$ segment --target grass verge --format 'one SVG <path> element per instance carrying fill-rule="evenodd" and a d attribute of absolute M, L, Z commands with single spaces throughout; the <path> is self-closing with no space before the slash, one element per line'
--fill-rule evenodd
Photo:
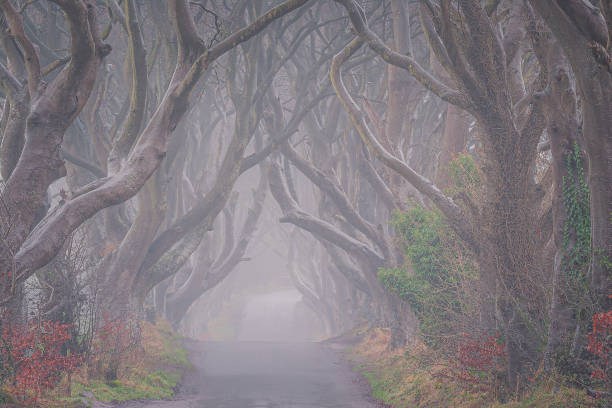
<path fill-rule="evenodd" d="M 373 397 L 393 408 L 411 407 L 444 408 L 448 407 L 467 408 L 491 407 L 496 408 L 558 408 L 605 407 L 605 402 L 588 396 L 585 390 L 569 387 L 564 379 L 553 376 L 535 378 L 525 392 L 516 395 L 509 401 L 501 403 L 493 391 L 479 391 L 473 387 L 467 387 L 446 375 L 452 362 L 446 361 L 422 344 L 414 343 L 404 349 L 390 350 L 388 346 L 390 338 L 389 331 L 385 329 L 371 329 L 363 336 L 360 342 L 346 349 L 346 355 L 356 368 L 369 382 Z"/>
<path fill-rule="evenodd" d="M 124 365 L 120 367 L 118 379 L 111 381 L 105 381 L 98 376 L 90 374 L 94 371 L 92 367 L 85 365 L 72 375 L 70 379 L 64 378 L 56 389 L 39 400 L 37 406 L 53 408 L 65 407 L 69 408 L 84 407 L 85 395 L 101 402 L 116 402 L 134 400 L 154 400 L 169 399 L 173 397 L 184 373 L 194 368 L 188 359 L 188 353 L 181 341 L 181 336 L 175 333 L 166 321 L 160 321 L 155 325 L 145 322 L 141 323 L 142 331 L 142 343 L 137 357 L 131 356 Z"/>

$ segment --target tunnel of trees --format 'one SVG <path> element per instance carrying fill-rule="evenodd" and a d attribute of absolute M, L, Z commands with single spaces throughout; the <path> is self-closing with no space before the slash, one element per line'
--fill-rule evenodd
<path fill-rule="evenodd" d="M 70 340 L 62 352 L 86 353 L 100 326 L 129 317 L 168 320 L 173 327 L 188 332 L 198 313 L 218 314 L 214 304 L 201 301 L 239 268 L 248 268 L 257 248 L 273 248 L 283 260 L 283 272 L 319 322 L 323 337 L 337 336 L 363 324 L 390 329 L 392 348 L 416 341 L 449 354 L 462 339 L 492 339 L 503 348 L 503 369 L 499 374 L 505 391 L 529 386 L 526 380 L 538 370 L 573 374 L 584 388 L 610 394 L 612 307 L 612 2 L 603 0 L 0 0 L 0 334 L 5 336 L 17 327 L 39 327 L 57 323 L 66 326 Z M 117 364 L 111 360 L 104 375 L 116 377 Z M 10 369 L 1 370 L 0 383 L 9 380 Z"/>

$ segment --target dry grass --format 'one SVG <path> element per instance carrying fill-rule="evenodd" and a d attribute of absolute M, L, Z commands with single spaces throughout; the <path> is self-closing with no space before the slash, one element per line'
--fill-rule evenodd
<path fill-rule="evenodd" d="M 374 397 L 394 408 L 415 407 L 440 408 L 446 407 L 469 408 L 492 407 L 497 408 L 568 408 L 581 407 L 603 407 L 602 402 L 587 396 L 584 390 L 564 386 L 560 380 L 554 377 L 536 378 L 532 387 L 523 394 L 511 401 L 500 403 L 494 391 L 487 392 L 470 389 L 447 375 L 451 364 L 434 351 L 429 349 L 423 343 L 412 343 L 404 349 L 389 350 L 390 331 L 386 329 L 372 329 L 363 337 L 362 341 L 347 350 L 347 356 L 370 383 Z"/>

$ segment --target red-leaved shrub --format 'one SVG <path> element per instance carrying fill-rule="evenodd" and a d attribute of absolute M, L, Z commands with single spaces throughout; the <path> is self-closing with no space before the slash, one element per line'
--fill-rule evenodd
<path fill-rule="evenodd" d="M 119 318 L 112 318 L 107 315 L 103 315 L 104 323 L 96 332 L 92 346 L 91 356 L 96 360 L 99 374 L 103 373 L 106 380 L 113 380 L 117 379 L 119 366 L 120 362 L 126 362 L 137 355 L 141 346 L 140 327 L 138 320 L 131 316 L 123 316 Z"/>
<path fill-rule="evenodd" d="M 494 384 L 494 373 L 503 370 L 503 361 L 506 356 L 505 347 L 499 335 L 491 336 L 472 337 L 464 333 L 461 339 L 456 346 L 456 351 L 455 360 L 452 365 L 452 369 L 451 377 L 466 385 L 473 386 L 484 391 Z"/>
<path fill-rule="evenodd" d="M 75 354 L 71 354 L 64 349 L 64 345 L 69 341 L 71 336 L 69 331 L 70 325 L 47 321 L 39 322 L 34 321 L 24 325 L 5 324 L 2 330 L 0 348 L 0 360 L 3 364 L 4 380 L 8 391 L 23 402 L 27 404 L 35 404 L 43 391 L 52 389 L 57 385 L 62 373 L 71 373 L 82 363 L 82 356 Z"/>
<path fill-rule="evenodd" d="M 608 371 L 610 367 L 610 356 L 612 353 L 612 310 L 607 312 L 595 314 L 592 319 L 593 323 L 592 330 L 587 334 L 588 342 L 587 350 L 598 357 L 595 362 L 591 374 L 591 378 L 607 381 L 608 377 Z"/>

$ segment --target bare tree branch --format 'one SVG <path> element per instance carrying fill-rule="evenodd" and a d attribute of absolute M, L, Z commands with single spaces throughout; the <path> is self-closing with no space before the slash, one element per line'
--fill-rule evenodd
<path fill-rule="evenodd" d="M 0 7 L 4 13 L 7 22 L 10 28 L 11 34 L 17 41 L 23 50 L 24 56 L 24 61 L 28 77 L 27 79 L 30 96 L 33 99 L 37 97 L 39 93 L 39 87 L 41 83 L 41 75 L 39 58 L 35 48 L 30 39 L 26 36 L 22 19 L 9 0 L 0 0 Z"/>
<path fill-rule="evenodd" d="M 445 215 L 455 230 L 474 250 L 478 252 L 478 246 L 473 227 L 470 223 L 460 207 L 449 197 L 445 195 L 429 180 L 418 174 L 409 166 L 389 153 L 380 143 L 369 128 L 359 107 L 347 90 L 340 74 L 340 66 L 363 42 L 357 37 L 333 58 L 330 75 L 335 91 L 345 107 L 353 124 L 364 142 L 376 157 L 380 159 L 385 165 L 399 173 L 418 190 L 433 201 L 436 205 Z"/>
<path fill-rule="evenodd" d="M 335 0 L 346 8 L 352 23 L 358 34 L 370 47 L 374 51 L 384 60 L 389 63 L 398 66 L 407 70 L 425 87 L 442 99 L 448 102 L 470 111 L 471 106 L 469 102 L 462 93 L 445 85 L 429 73 L 415 61 L 412 57 L 398 53 L 390 49 L 368 26 L 365 17 L 360 8 L 353 0 Z"/>
<path fill-rule="evenodd" d="M 108 156 L 108 164 L 107 166 L 109 175 L 116 173 L 121 168 L 121 162 L 128 154 L 139 134 L 144 118 L 146 103 L 148 80 L 148 74 L 146 66 L 146 52 L 144 47 L 142 35 L 134 7 L 133 0 L 124 0 L 125 12 L 125 17 L 127 21 L 126 28 L 128 36 L 128 61 L 130 68 L 131 78 L 131 82 L 129 114 L 123 127 L 123 131 L 113 142 L 113 146 Z M 110 0 L 113 4 L 116 0 Z"/>
<path fill-rule="evenodd" d="M 281 208 L 283 215 L 279 222 L 291 223 L 299 227 L 308 231 L 312 234 L 320 237 L 331 243 L 340 247 L 348 252 L 367 260 L 372 266 L 381 266 L 385 264 L 385 259 L 378 254 L 375 250 L 366 244 L 344 233 L 334 226 L 303 211 L 288 193 L 286 184 L 279 165 L 273 164 L 270 171 L 269 182 L 271 193 Z"/>

